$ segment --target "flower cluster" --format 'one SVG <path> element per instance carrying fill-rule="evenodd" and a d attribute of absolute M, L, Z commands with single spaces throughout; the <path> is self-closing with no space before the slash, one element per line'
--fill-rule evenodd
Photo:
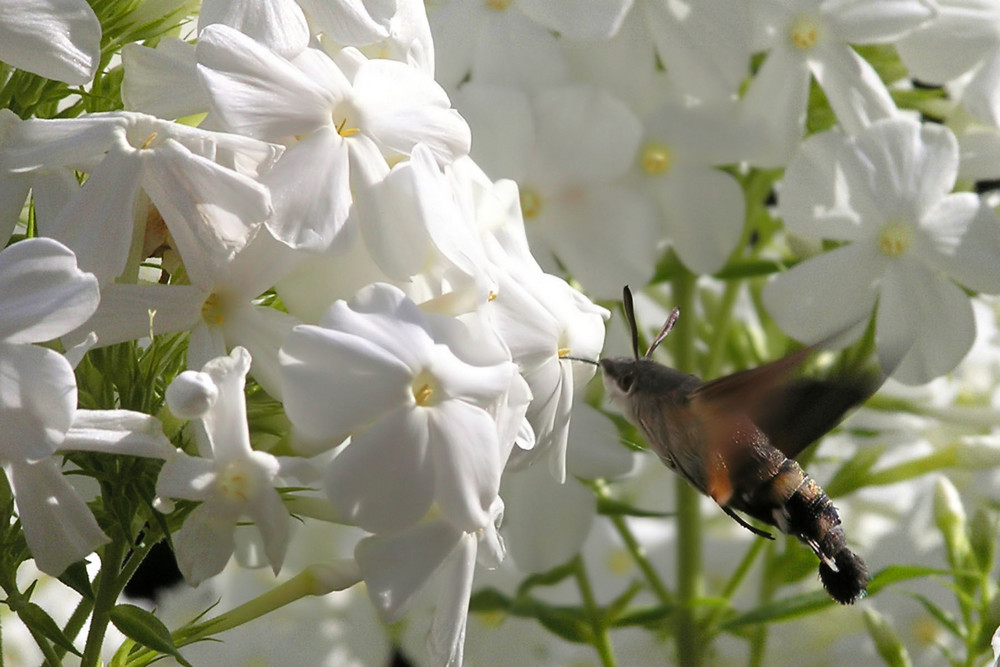
<path fill-rule="evenodd" d="M 667 301 L 686 309 L 673 360 L 682 370 L 712 376 L 777 355 L 789 340 L 845 348 L 844 367 L 873 354 L 909 409 L 932 411 L 906 389 L 957 372 L 973 345 L 996 345 L 976 319 L 985 295 L 1000 294 L 1000 223 L 991 198 L 971 191 L 971 181 L 1000 178 L 1000 7 L 954 0 L 608 0 L 582 5 L 568 0 L 394 2 L 178 0 L 93 8 L 83 0 L 26 1 L 0 11 L 0 295 L 0 459 L 7 484 L 0 487 L 0 585 L 23 620 L 38 614 L 5 571 L 27 559 L 88 595 L 74 566 L 96 551 L 102 564 L 94 604 L 111 605 L 151 544 L 166 539 L 188 584 L 211 586 L 233 560 L 286 576 L 291 562 L 302 571 L 259 599 L 275 605 L 360 583 L 384 623 L 421 616 L 422 600 L 434 600 L 426 642 L 432 664 L 462 665 L 471 609 L 527 616 L 614 664 L 608 628 L 672 620 L 680 662 L 698 665 L 711 638 L 749 625 L 730 603 L 761 549 L 753 547 L 717 607 L 700 608 L 699 506 L 681 487 L 671 507 L 653 473 L 635 473 L 637 456 L 613 441 L 636 435 L 588 383 L 604 347 L 608 305 L 632 284 L 641 325 L 662 320 Z M 82 660 L 95 665 L 110 620 L 137 643 L 184 660 L 176 648 L 228 627 L 192 624 L 167 635 L 152 615 L 122 604 L 95 611 Z M 296 553 L 297 522 L 350 530 L 346 549 Z M 626 551 L 636 569 L 594 593 L 583 562 Z M 646 554 L 677 543 L 677 593 L 663 584 Z M 575 577 L 583 606 L 571 608 L 531 589 Z M 971 566 L 963 517 L 945 536 L 955 571 Z M 46 659 L 55 661 L 74 639 L 45 623 Z M 882 450 L 853 457 L 844 467 L 872 477 Z M 962 442 L 939 467 L 984 455 L 985 445 Z M 888 625 L 870 610 L 865 618 L 877 642 Z M 545 644 L 550 663 L 580 657 Z M 767 598 L 798 574 L 762 583 Z M 677 511 L 677 534 L 663 531 L 662 514 Z M 862 538 L 872 546 L 892 532 L 883 526 Z M 115 660 L 148 659 L 128 644 Z M 598 513 L 610 514 L 613 531 L 600 531 Z M 612 350 L 629 346 L 612 328 Z M 862 487 L 833 476 L 845 493 Z"/>

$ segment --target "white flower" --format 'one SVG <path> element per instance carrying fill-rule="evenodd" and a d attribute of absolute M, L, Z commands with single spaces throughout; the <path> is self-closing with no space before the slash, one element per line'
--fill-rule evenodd
<path fill-rule="evenodd" d="M 755 76 L 743 100 L 748 117 L 768 128 L 771 147 L 752 161 L 759 166 L 785 165 L 803 135 L 810 78 L 814 77 L 823 90 L 842 127 L 849 133 L 856 133 L 869 123 L 896 114 L 896 106 L 874 68 L 851 48 L 851 44 L 889 44 L 934 16 L 934 6 L 925 0 L 902 0 L 888 3 L 863 0 L 753 0 L 748 14 L 757 24 L 753 51 L 769 50 L 768 56 Z"/>
<path fill-rule="evenodd" d="M 378 283 L 360 291 L 350 304 L 340 301 L 333 304 L 318 326 L 302 325 L 294 329 L 281 350 L 285 409 L 294 426 L 307 437 L 334 441 L 351 433 L 351 442 L 330 464 L 325 487 L 334 507 L 346 520 L 374 533 L 409 527 L 425 516 L 434 502 L 453 525 L 464 531 L 476 531 L 489 523 L 489 509 L 498 493 L 501 472 L 514 441 L 529 395 L 514 389 L 523 383 L 499 343 L 491 343 L 486 328 L 471 329 L 451 318 L 423 314 L 398 288 Z"/>
<path fill-rule="evenodd" d="M 205 131 L 131 112 L 115 112 L 72 119 L 26 120 L 13 128 L 0 155 L 0 167 L 18 173 L 66 166 L 90 173 L 90 177 L 53 220 L 40 221 L 40 232 L 61 241 L 75 251 L 81 268 L 93 272 L 104 285 L 121 275 L 129 258 L 136 212 L 146 210 L 136 202 L 141 190 L 146 193 L 165 222 L 191 276 L 205 276 L 216 262 L 228 260 L 246 244 L 258 225 L 271 214 L 270 199 L 266 189 L 247 174 L 265 168 L 280 154 L 281 148 L 242 137 Z"/>
<path fill-rule="evenodd" d="M 273 455 L 251 449 L 247 423 L 244 387 L 251 360 L 246 350 L 237 346 L 230 355 L 210 360 L 200 372 L 186 371 L 177 376 L 168 391 L 168 405 L 182 414 L 200 414 L 200 426 L 196 432 L 200 457 L 192 457 L 179 450 L 166 460 L 157 481 L 156 492 L 162 498 L 177 498 L 201 501 L 200 505 L 188 515 L 181 529 L 173 537 L 179 567 L 187 580 L 194 585 L 220 572 L 234 551 L 234 536 L 238 521 L 245 515 L 253 520 L 263 539 L 265 555 L 276 575 L 280 570 L 288 544 L 290 518 L 274 485 L 281 465 Z"/>
<path fill-rule="evenodd" d="M 363 168 L 377 174 L 389 171 L 385 161 L 407 156 L 418 142 L 426 144 L 439 162 L 446 163 L 469 150 L 469 128 L 452 108 L 444 91 L 426 73 L 393 60 L 365 60 L 357 50 L 342 50 L 336 63 L 321 51 L 309 49 L 290 62 L 228 26 L 214 25 L 203 30 L 197 48 L 199 70 L 210 97 L 213 116 L 229 130 L 254 137 L 281 140 L 298 139 L 263 180 L 271 190 L 276 213 L 269 227 L 275 237 L 291 246 L 321 250 L 328 247 L 344 225 L 352 200 L 351 187 L 359 187 L 350 171 Z"/>
<path fill-rule="evenodd" d="M 1000 220 L 974 193 L 950 194 L 959 162 L 955 137 L 944 127 L 899 118 L 879 121 L 852 138 L 831 131 L 806 140 L 798 156 L 789 164 L 778 204 L 790 233 L 844 242 L 842 246 L 809 259 L 774 279 L 764 291 L 764 304 L 786 332 L 803 341 L 815 341 L 853 327 L 858 336 L 877 303 L 876 344 L 880 363 L 900 381 L 910 384 L 924 383 L 954 368 L 969 349 L 975 336 L 971 302 L 956 282 L 974 291 L 1000 293 Z"/>
<path fill-rule="evenodd" d="M 85 0 L 10 0 L 0 3 L 0 61 L 12 66 L 41 76 L 75 85 L 87 83 L 94 77 L 100 60 L 101 26 L 94 12 Z"/>

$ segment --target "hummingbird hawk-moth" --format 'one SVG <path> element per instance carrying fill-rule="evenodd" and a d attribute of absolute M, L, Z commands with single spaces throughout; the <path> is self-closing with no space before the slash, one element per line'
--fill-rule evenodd
<path fill-rule="evenodd" d="M 870 575 L 864 562 L 848 548 L 838 512 L 825 492 L 793 459 L 807 447 L 837 425 L 848 411 L 868 398 L 880 383 L 878 377 L 866 375 L 828 379 L 788 379 L 816 347 L 807 348 L 771 363 L 706 382 L 652 360 L 651 355 L 676 322 L 680 310 L 675 308 L 643 357 L 638 356 L 638 334 L 631 293 L 627 285 L 624 290 L 624 307 L 631 331 L 634 358 L 603 358 L 599 362 L 607 392 L 622 408 L 625 418 L 641 431 L 648 443 L 665 464 L 714 501 L 735 521 L 759 536 L 774 539 L 770 534 L 752 526 L 736 513 L 741 512 L 799 539 L 819 557 L 819 576 L 828 593 L 839 603 L 852 604 L 865 594 Z"/>

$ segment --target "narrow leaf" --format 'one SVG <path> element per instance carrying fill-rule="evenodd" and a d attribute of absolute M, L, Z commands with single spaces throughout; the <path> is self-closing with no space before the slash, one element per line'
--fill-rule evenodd
<path fill-rule="evenodd" d="M 175 645 L 168 629 L 155 615 L 137 606 L 129 604 L 119 604 L 113 608 L 110 615 L 112 623 L 124 634 L 128 637 L 155 651 L 173 656 L 180 663 L 186 667 L 192 667 L 181 655 Z"/>
<path fill-rule="evenodd" d="M 17 608 L 17 614 L 25 625 L 42 634 L 59 647 L 76 655 L 82 657 L 81 653 L 77 650 L 55 621 L 39 606 L 30 602 L 25 602 Z"/>

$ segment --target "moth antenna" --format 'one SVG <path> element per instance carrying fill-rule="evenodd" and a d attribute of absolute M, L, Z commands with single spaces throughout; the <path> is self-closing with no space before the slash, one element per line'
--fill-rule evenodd
<path fill-rule="evenodd" d="M 599 367 L 601 365 L 597 361 L 589 359 L 570 356 L 562 356 L 561 359 L 564 359 L 586 363 Z"/>
<path fill-rule="evenodd" d="M 678 319 L 680 314 L 680 310 L 678 307 L 674 307 L 663 326 L 660 332 L 651 344 L 645 355 L 645 357 L 649 358 L 658 346 L 666 337 L 670 332 Z"/>
<path fill-rule="evenodd" d="M 634 307 L 632 294 L 628 285 L 623 288 L 623 305 L 626 317 L 630 328 L 633 352 L 635 359 L 639 359 L 638 340 L 638 333 L 637 324 L 634 311 Z"/>

